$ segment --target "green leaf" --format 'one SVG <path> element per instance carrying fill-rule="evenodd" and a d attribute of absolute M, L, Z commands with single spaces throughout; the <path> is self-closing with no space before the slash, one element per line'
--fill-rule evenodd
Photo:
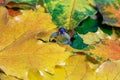
<path fill-rule="evenodd" d="M 98 20 L 94 19 L 93 19 L 89 17 L 90 18 L 88 18 L 81 23 L 82 24 L 75 28 L 75 30 L 80 34 L 85 34 L 89 32 L 96 32 L 98 29 Z"/>
<path fill-rule="evenodd" d="M 96 10 L 90 5 L 94 5 L 94 4 L 93 0 L 44 0 L 48 9 L 49 12 L 51 13 L 53 20 L 58 27 L 63 27 L 68 29 L 72 29 L 76 27 L 79 23 L 80 22 L 87 18 L 89 16 L 91 16 L 95 14 L 96 12 Z"/>
<path fill-rule="evenodd" d="M 83 39 L 77 34 L 74 35 L 75 40 L 73 41 L 71 46 L 76 49 L 83 49 L 87 47 L 88 45 L 84 43 L 83 44 Z"/>
<path fill-rule="evenodd" d="M 110 26 L 105 25 L 101 25 L 100 28 L 103 32 L 109 35 L 112 35 L 112 27 Z"/>

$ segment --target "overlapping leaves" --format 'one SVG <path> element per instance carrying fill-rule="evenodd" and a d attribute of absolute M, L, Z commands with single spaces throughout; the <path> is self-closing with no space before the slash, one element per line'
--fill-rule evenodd
<path fill-rule="evenodd" d="M 28 79 L 28 75 L 26 75 L 27 73 L 31 75 L 32 74 L 31 71 L 37 70 L 38 72 L 42 71 L 46 71 L 52 73 L 54 73 L 54 66 L 58 64 L 64 62 L 65 59 L 68 58 L 71 53 L 64 48 L 58 45 L 59 44 L 49 43 L 44 43 L 41 41 L 36 39 L 38 38 L 36 37 L 38 33 L 41 34 L 45 33 L 52 30 L 56 28 L 56 26 L 52 23 L 50 15 L 47 13 L 40 12 L 42 11 L 38 9 L 37 13 L 31 10 L 23 12 L 23 14 L 18 16 L 9 18 L 9 20 L 7 24 L 4 24 L 4 25 L 0 32 L 1 33 L 1 37 L 0 44 L 1 44 L 0 49 L 0 68 L 8 75 L 16 76 L 16 77 L 27 80 Z M 40 25 L 35 25 L 38 24 Z M 30 15 L 32 16 L 29 16 Z"/>
<path fill-rule="evenodd" d="M 7 80 L 11 79 L 14 80 L 24 79 L 25 80 L 75 80 L 81 80 L 79 79 L 86 80 L 119 80 L 119 61 L 112 61 L 115 60 L 119 60 L 120 58 L 119 51 L 120 53 L 119 38 L 119 28 L 114 28 L 112 26 L 119 27 L 119 0 L 62 0 L 44 0 L 47 10 L 52 16 L 51 18 L 49 14 L 44 12 L 45 10 L 41 7 L 36 9 L 35 7 L 37 3 L 43 5 L 43 1 L 41 4 L 41 0 L 6 0 L 7 3 L 6 7 L 15 11 L 9 11 L 9 13 L 5 7 L 0 7 L 0 13 L 1 11 L 0 20 L 2 21 L 0 25 L 0 63 L 1 72 L 0 75 L 0 79 Z M 49 38 L 51 34 L 57 31 L 56 27 L 56 26 L 61 27 L 65 27 L 68 31 L 73 29 L 73 33 L 69 33 L 72 38 L 70 46 L 61 44 L 53 43 L 49 43 Z M 15 12 L 16 6 L 20 13 L 19 15 Z M 103 62 L 104 61 L 108 61 L 100 65 L 99 61 Z M 8 16 L 8 13 L 13 15 L 13 17 Z M 31 10 L 20 10 L 22 9 L 26 9 L 28 8 Z M 107 73 L 110 71 L 113 73 L 111 74 Z M 77 49 L 76 51 L 71 48 Z M 94 8 L 98 8 L 98 11 Z M 57 25 L 55 26 L 53 23 L 53 22 Z M 76 53 L 77 50 L 80 53 Z M 32 11 L 31 8 L 34 10 L 36 11 Z M 103 23 L 109 24 L 107 25 Z"/>
<path fill-rule="evenodd" d="M 93 46 L 93 49 L 90 49 L 88 52 L 86 51 L 89 55 L 89 53 L 93 55 L 90 56 L 97 58 L 96 59 L 102 58 L 100 59 L 104 60 L 110 59 L 115 60 L 119 60 L 120 58 L 119 51 L 120 53 L 120 46 L 119 45 L 120 41 L 118 40 L 112 40 L 106 39 L 108 40 L 104 40 L 100 43 Z"/>

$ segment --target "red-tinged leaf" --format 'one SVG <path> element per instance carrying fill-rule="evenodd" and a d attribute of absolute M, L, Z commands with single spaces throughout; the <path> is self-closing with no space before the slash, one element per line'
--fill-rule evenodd
<path fill-rule="evenodd" d="M 103 17 L 104 23 L 118 27 L 120 27 L 120 0 L 95 0 L 98 8 L 100 9 L 98 10 L 102 13 Z"/>
<path fill-rule="evenodd" d="M 90 51 L 85 51 L 89 54 L 92 54 L 90 55 L 98 60 L 105 60 L 109 58 L 109 59 L 118 60 L 120 59 L 120 41 L 118 40 L 103 40 L 102 42 L 98 44 L 93 46 L 93 49 L 88 50 Z"/>
<path fill-rule="evenodd" d="M 9 15 L 13 17 L 17 16 L 18 15 L 23 14 L 18 10 L 8 9 Z"/>

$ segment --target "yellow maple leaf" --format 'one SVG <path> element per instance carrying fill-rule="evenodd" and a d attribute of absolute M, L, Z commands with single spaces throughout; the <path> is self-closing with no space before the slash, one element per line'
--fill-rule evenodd
<path fill-rule="evenodd" d="M 98 67 L 94 69 L 90 68 L 90 65 L 87 64 L 89 63 L 85 61 L 85 55 L 75 55 L 77 56 L 73 56 L 69 58 L 68 58 L 65 66 L 59 66 L 55 67 L 55 73 L 54 75 L 50 75 L 46 73 L 45 74 L 45 78 L 41 79 L 44 80 L 119 80 L 120 78 L 120 71 L 119 66 L 120 68 L 120 62 L 119 60 L 115 61 L 107 61 L 103 63 Z"/>
<path fill-rule="evenodd" d="M 22 15 L 21 15 L 14 17 L 9 18 L 9 20 L 5 27 L 1 29 L 0 30 L 0 35 L 1 33 L 0 38 L 1 36 L 0 41 L 0 50 L 2 50 L 11 44 L 18 39 L 23 35 L 26 33 L 33 32 L 35 34 L 36 34 L 43 32 L 41 33 L 45 32 L 44 33 L 48 32 L 48 31 L 53 29 L 57 27 L 53 24 L 53 23 L 51 19 L 51 16 L 47 13 L 43 13 L 39 8 L 37 9 L 39 10 L 35 11 L 30 10 L 22 11 Z"/>
<path fill-rule="evenodd" d="M 5 26 L 4 28 L 0 29 L 0 51 L 0 67 L 7 75 L 11 75 L 17 77 L 21 79 L 28 80 L 34 80 L 34 79 L 38 80 L 42 78 L 40 74 L 38 76 L 38 73 L 41 73 L 42 75 L 42 71 L 45 71 L 53 74 L 55 65 L 57 65 L 63 62 L 68 58 L 71 53 L 64 48 L 55 43 L 44 43 L 36 38 L 37 35 L 40 34 L 38 35 L 45 33 L 46 35 L 44 36 L 40 36 L 38 37 L 48 39 L 50 34 L 46 34 L 48 32 L 50 31 L 52 33 L 56 27 L 53 23 L 51 18 L 49 14 L 48 13 L 44 13 L 43 10 L 39 10 L 39 9 L 36 11 L 29 10 L 23 11 L 22 10 L 22 15 L 21 15 L 14 17 L 10 17 L 8 22 Z M 34 74 L 35 73 L 37 74 Z"/>
<path fill-rule="evenodd" d="M 76 55 L 71 57 L 70 57 L 66 60 L 66 64 L 63 66 L 56 66 L 55 69 L 55 74 L 53 75 L 45 74 L 45 79 L 42 80 L 96 80 L 95 73 L 89 66 L 87 62 L 84 60 L 86 60 L 86 56 L 84 55 Z"/>
<path fill-rule="evenodd" d="M 0 54 L 0 67 L 6 74 L 16 76 L 20 78 L 25 79 L 27 80 L 27 76 L 26 74 L 28 73 L 29 69 L 37 69 L 39 71 L 44 71 L 42 70 L 52 73 L 54 72 L 54 66 L 62 62 L 64 62 L 64 60 L 68 58 L 71 53 L 65 50 L 66 49 L 61 47 L 57 44 L 51 43 L 41 43 L 41 41 L 39 41 L 35 39 L 34 40 L 34 35 L 29 36 L 31 35 L 25 34 L 27 35 L 25 35 L 20 39 L 15 42 L 11 46 L 7 48 L 3 51 Z"/>

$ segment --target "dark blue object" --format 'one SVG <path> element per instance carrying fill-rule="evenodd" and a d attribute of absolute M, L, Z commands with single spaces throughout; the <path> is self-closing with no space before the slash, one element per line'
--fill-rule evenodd
<path fill-rule="evenodd" d="M 60 35 L 61 34 L 62 34 L 67 31 L 66 30 L 65 28 L 59 28 Z"/>

